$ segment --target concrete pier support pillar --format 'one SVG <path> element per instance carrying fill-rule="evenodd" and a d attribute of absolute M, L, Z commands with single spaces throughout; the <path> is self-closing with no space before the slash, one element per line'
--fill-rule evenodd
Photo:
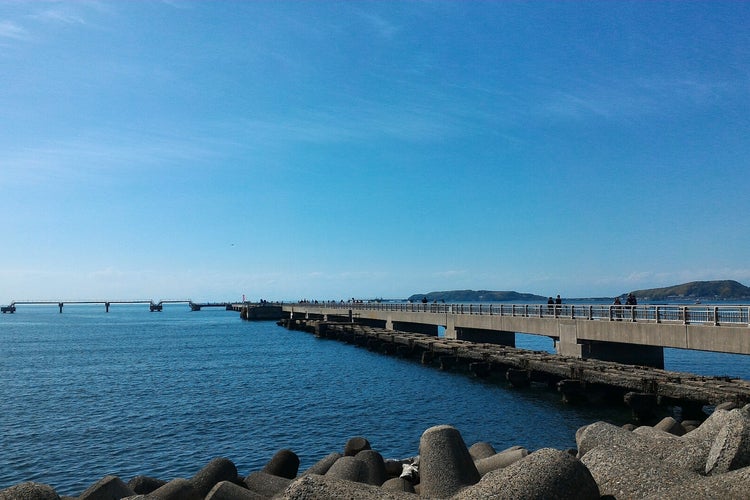
<path fill-rule="evenodd" d="M 385 327 L 386 330 L 393 331 L 394 329 L 394 323 L 391 316 L 389 314 L 386 318 Z"/>
<path fill-rule="evenodd" d="M 575 323 L 566 324 L 562 322 L 559 327 L 559 336 L 555 343 L 556 352 L 561 355 L 575 357 L 583 359 L 593 359 L 616 362 L 625 364 L 640 365 L 663 369 L 664 365 L 663 347 L 613 342 L 603 342 L 578 340 L 576 327 Z"/>
<path fill-rule="evenodd" d="M 639 422 L 643 422 L 654 418 L 658 404 L 658 399 L 656 394 L 645 393 L 629 392 L 624 395 L 624 403 L 631 408 L 633 419 Z"/>
<path fill-rule="evenodd" d="M 109 302 L 105 302 L 105 312 L 107 313 L 109 312 L 110 304 Z"/>
<path fill-rule="evenodd" d="M 512 347 L 515 347 L 515 332 L 466 328 L 461 327 L 456 329 L 456 338 L 459 340 L 464 340 L 479 343 L 487 343 Z"/>
<path fill-rule="evenodd" d="M 404 322 L 392 322 L 394 330 L 406 332 L 417 333 L 434 336 L 438 336 L 438 325 Z"/>
<path fill-rule="evenodd" d="M 608 342 L 584 342 L 581 344 L 582 350 L 582 357 L 587 358 L 626 364 L 647 366 L 660 369 L 664 369 L 664 354 L 663 347 L 659 346 L 649 346 Z"/>
<path fill-rule="evenodd" d="M 63 305 L 64 305 L 61 301 L 59 304 L 58 302 L 59 312 L 60 313 L 64 312 L 63 311 Z"/>
<path fill-rule="evenodd" d="M 506 379 L 510 384 L 512 386 L 518 388 L 526 387 L 530 386 L 531 379 L 531 375 L 528 370 L 518 369 L 508 369 L 506 372 Z"/>
<path fill-rule="evenodd" d="M 448 339 L 457 339 L 457 331 L 455 325 L 455 317 L 451 314 L 447 314 L 446 325 L 444 336 Z"/>

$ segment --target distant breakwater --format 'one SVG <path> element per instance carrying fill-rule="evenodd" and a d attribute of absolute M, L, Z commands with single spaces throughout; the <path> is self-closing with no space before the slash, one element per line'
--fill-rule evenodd
<path fill-rule="evenodd" d="M 629 498 L 636 499 L 743 498 L 750 487 L 750 405 L 738 409 L 728 404 L 715 410 L 705 422 L 679 422 L 668 416 L 654 426 L 620 427 L 598 421 L 576 431 L 576 450 L 544 448 L 531 452 L 519 445 L 497 452 L 490 443 L 480 442 L 467 446 L 459 430 L 449 425 L 438 425 L 425 430 L 420 439 L 418 454 L 405 460 L 384 459 L 364 436 L 350 438 L 340 451 L 333 451 L 304 472 L 299 472 L 299 457 L 290 449 L 279 450 L 261 469 L 242 477 L 233 462 L 226 458 L 215 458 L 190 478 L 160 479 L 138 475 L 127 482 L 113 475 L 102 478 L 76 497 L 60 497 L 51 486 L 27 481 L 0 491 L 0 500 L 55 500 L 59 499 L 96 500 L 140 499 L 169 500 L 232 500 L 338 498 L 373 499 L 446 498 L 461 500 L 488 498 L 509 499 L 570 499 Z"/>
<path fill-rule="evenodd" d="M 359 346 L 384 354 L 419 360 L 424 365 L 438 366 L 440 370 L 462 369 L 480 378 L 501 377 L 503 382 L 513 387 L 527 387 L 533 382 L 557 390 L 565 403 L 596 402 L 611 406 L 627 406 L 631 410 L 634 421 L 645 424 L 657 421 L 663 415 L 678 414 L 680 418 L 703 420 L 706 416 L 705 407 L 733 401 L 738 407 L 750 403 L 750 383 L 744 380 L 724 377 L 710 377 L 667 371 L 661 369 L 590 359 L 582 359 L 500 345 L 452 339 L 417 333 L 388 330 L 355 323 L 297 319 L 283 319 L 277 323 L 289 329 L 306 331 L 320 338 L 333 339 Z"/>

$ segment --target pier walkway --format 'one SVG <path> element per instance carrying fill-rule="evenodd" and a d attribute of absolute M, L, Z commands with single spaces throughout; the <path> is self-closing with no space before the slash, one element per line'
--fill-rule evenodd
<path fill-rule="evenodd" d="M 663 368 L 663 347 L 750 355 L 750 305 L 719 306 L 711 305 L 654 305 L 620 306 L 608 305 L 484 304 L 359 303 L 283 304 L 285 318 L 341 320 L 392 330 L 438 335 L 438 327 L 445 327 L 445 338 L 515 346 L 515 333 L 547 336 L 553 339 L 558 354 L 582 358 L 590 358 Z"/>

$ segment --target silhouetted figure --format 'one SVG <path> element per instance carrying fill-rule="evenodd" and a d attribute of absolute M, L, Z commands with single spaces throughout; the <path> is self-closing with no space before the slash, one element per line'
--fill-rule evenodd
<path fill-rule="evenodd" d="M 626 306 L 630 306 L 631 319 L 635 322 L 635 306 L 637 305 L 637 301 L 635 296 L 632 292 L 628 294 L 626 301 Z"/>
<path fill-rule="evenodd" d="M 622 314 L 622 310 L 620 306 L 622 305 L 619 297 L 616 297 L 613 303 L 614 306 L 616 306 L 614 311 L 617 321 L 621 321 Z"/>

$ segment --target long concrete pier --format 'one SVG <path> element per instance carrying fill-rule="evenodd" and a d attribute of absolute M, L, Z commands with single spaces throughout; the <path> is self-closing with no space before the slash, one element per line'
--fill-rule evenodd
<path fill-rule="evenodd" d="M 285 316 L 293 318 L 344 320 L 392 330 L 415 332 L 437 336 L 439 327 L 445 327 L 445 338 L 515 346 L 515 333 L 547 336 L 553 340 L 558 354 L 585 359 L 589 358 L 663 368 L 663 347 L 750 355 L 750 306 L 702 306 L 652 305 L 624 306 L 595 305 L 501 304 L 427 304 L 405 303 L 306 303 L 282 305 Z"/>
<path fill-rule="evenodd" d="M 183 303 L 188 305 L 192 311 L 199 311 L 203 308 L 214 307 L 221 307 L 227 310 L 234 310 L 234 303 L 230 302 L 194 302 L 189 299 L 166 300 L 155 301 L 149 299 L 145 300 L 62 300 L 58 301 L 44 300 L 29 300 L 13 301 L 7 306 L 0 307 L 1 313 L 15 313 L 20 305 L 52 305 L 58 307 L 61 314 L 65 305 L 86 305 L 99 304 L 104 305 L 105 310 L 108 314 L 111 305 L 118 304 L 148 304 L 150 312 L 162 312 L 164 304 L 176 304 Z"/>

